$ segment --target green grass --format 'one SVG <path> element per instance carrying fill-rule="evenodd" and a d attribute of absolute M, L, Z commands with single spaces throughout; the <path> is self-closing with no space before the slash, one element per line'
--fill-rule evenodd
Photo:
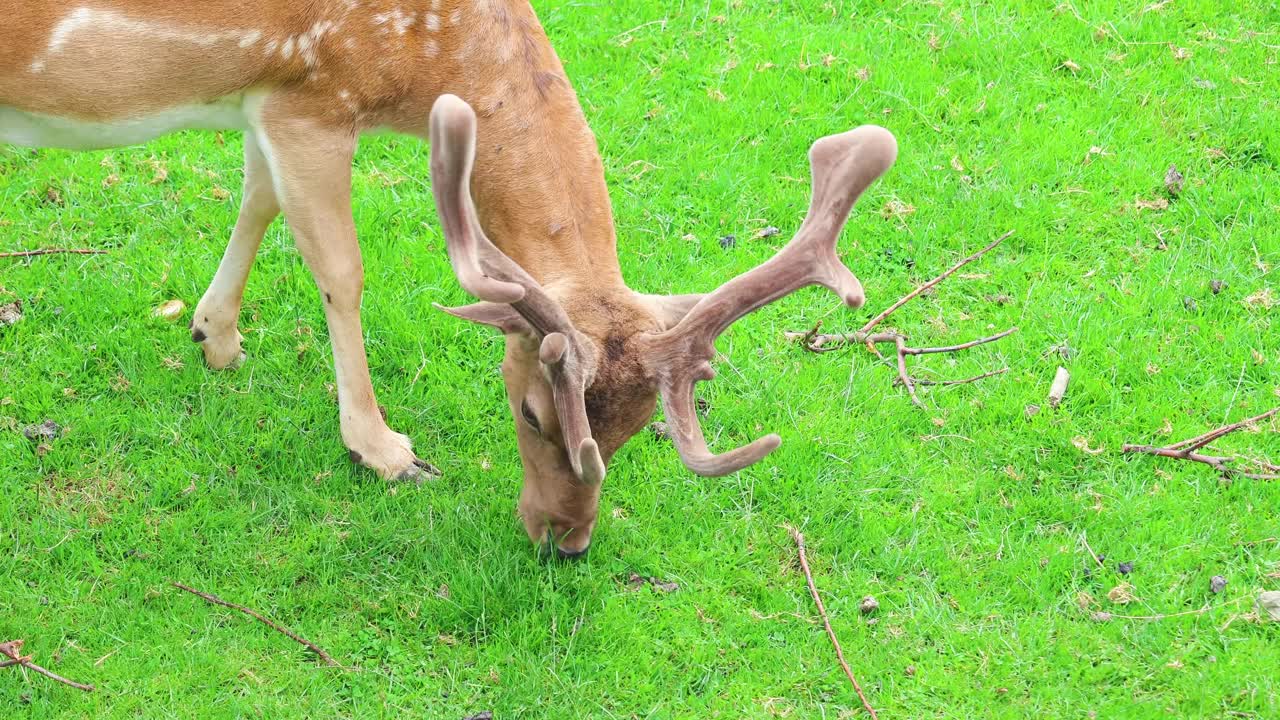
<path fill-rule="evenodd" d="M 39 663 L 100 688 L 86 695 L 10 669 L 0 671 L 0 696 L 23 717 L 461 717 L 491 708 L 499 718 L 860 716 L 812 609 L 784 522 L 803 528 L 836 631 L 881 718 L 1266 718 L 1280 715 L 1280 628 L 1244 619 L 1258 590 L 1280 589 L 1280 483 L 1221 479 L 1205 466 L 1119 454 L 1121 443 L 1184 438 L 1280 404 L 1280 310 L 1245 300 L 1268 288 L 1280 300 L 1280 102 L 1276 91 L 1280 14 L 1270 3 L 1170 2 L 986 3 L 624 2 L 536 4 L 599 138 L 616 210 L 623 267 L 632 287 L 653 293 L 705 290 L 766 258 L 784 238 L 753 239 L 768 224 L 793 232 L 807 204 L 805 149 L 814 138 L 870 121 L 888 126 L 900 140 L 900 161 L 858 205 L 840 247 L 867 287 L 868 308 L 847 314 L 828 293 L 810 289 L 750 317 L 721 340 L 721 378 L 700 390 L 714 405 L 707 430 L 721 449 L 776 428 L 785 444 L 764 463 L 721 481 L 693 478 L 669 447 L 644 432 L 614 459 L 590 559 L 570 565 L 539 562 L 513 515 L 520 471 L 499 377 L 500 339 L 435 312 L 429 303 L 464 300 L 449 269 L 426 182 L 426 147 L 407 138 L 368 138 L 356 161 L 356 211 L 368 272 L 364 315 L 374 382 L 393 424 L 446 474 L 423 486 L 389 486 L 349 464 L 339 436 L 323 315 L 313 284 L 281 224 L 272 229 L 250 281 L 242 323 L 250 361 L 233 374 L 207 371 L 184 326 L 150 316 L 163 300 L 198 301 L 224 248 L 239 191 L 239 136 L 186 133 L 136 149 L 87 154 L 17 150 L 0 159 L 0 249 L 90 245 L 111 254 L 0 261 L 0 304 L 22 298 L 25 319 L 0 331 L 0 638 L 24 637 Z M 1017 324 L 1022 332 L 993 346 L 916 362 L 919 372 L 957 378 L 1008 364 L 1007 376 L 927 393 L 920 412 L 865 351 L 813 356 L 783 342 L 784 329 L 852 327 L 1007 228 L 1018 233 L 1001 248 L 893 317 L 920 345 L 959 342 Z M 167 587 L 177 579 L 272 615 L 361 671 L 320 669 L 300 646 L 238 615 Z M 1230 437 L 1223 447 L 1280 455 L 1276 424 Z M 1067 402 L 1028 418 L 1060 363 L 1073 371 Z M 1163 211 L 1135 210 L 1134 201 L 1160 198 L 1170 163 L 1187 175 L 1186 191 Z M 49 417 L 67 428 L 42 457 L 19 429 Z M 1208 612 L 1156 621 L 1091 622 L 1090 613 L 1171 614 L 1205 607 Z M 680 583 L 675 593 L 625 587 L 630 572 Z M 1128 581 L 1137 600 L 1118 607 L 1106 595 Z M 872 625 L 857 610 L 866 593 L 882 603 Z M 1089 573 L 1084 534 L 1109 567 Z M 894 199 L 916 211 L 887 219 L 880 211 Z M 1207 589 L 1217 574 L 1230 580 L 1220 596 Z"/>

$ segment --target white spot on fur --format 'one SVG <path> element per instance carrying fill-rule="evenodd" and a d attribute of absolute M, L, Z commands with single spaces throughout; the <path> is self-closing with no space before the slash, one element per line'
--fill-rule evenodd
<path fill-rule="evenodd" d="M 133 18 L 116 11 L 86 7 L 81 7 L 72 11 L 54 26 L 44 52 L 31 62 L 30 71 L 38 73 L 45 69 L 49 57 L 62 53 L 73 36 L 86 31 L 95 36 L 141 36 L 151 43 L 186 43 L 206 47 L 225 42 L 241 43 L 247 38 L 256 34 L 254 41 L 261 35 L 260 31 L 235 29 L 210 32 L 167 23 Z"/>
<path fill-rule="evenodd" d="M 258 42 L 261 39 L 262 35 L 261 31 L 255 29 L 247 32 L 241 38 L 239 44 L 240 48 L 247 48 Z"/>
<path fill-rule="evenodd" d="M 451 26 L 456 26 L 460 23 L 461 19 L 461 9 L 457 8 L 450 13 L 449 22 Z"/>
<path fill-rule="evenodd" d="M 440 19 L 438 15 L 434 13 L 427 13 L 424 20 L 427 30 L 434 32 L 439 30 L 440 26 Z"/>
<path fill-rule="evenodd" d="M 424 54 L 428 57 L 436 57 L 439 53 L 439 46 L 436 40 L 432 39 L 428 39 L 424 44 Z"/>
<path fill-rule="evenodd" d="M 295 40 L 293 36 L 289 36 L 282 46 L 280 53 L 285 60 L 289 60 L 293 54 Z"/>
<path fill-rule="evenodd" d="M 274 55 L 277 49 L 278 45 L 278 40 L 272 39 L 265 44 L 264 48 L 264 52 L 269 55 Z"/>

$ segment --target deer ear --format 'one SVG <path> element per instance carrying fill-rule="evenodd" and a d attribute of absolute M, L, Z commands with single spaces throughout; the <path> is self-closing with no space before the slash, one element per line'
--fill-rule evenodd
<path fill-rule="evenodd" d="M 535 333 L 529 324 L 511 305 L 502 303 L 479 302 L 473 304 L 456 307 L 447 307 L 432 303 L 435 308 L 449 314 L 462 319 L 496 328 L 505 334 L 518 334 L 531 335 Z"/>
<path fill-rule="evenodd" d="M 641 300 L 661 323 L 661 331 L 666 331 L 678 324 L 688 313 L 706 295 L 702 294 L 689 294 L 685 295 L 640 295 Z"/>

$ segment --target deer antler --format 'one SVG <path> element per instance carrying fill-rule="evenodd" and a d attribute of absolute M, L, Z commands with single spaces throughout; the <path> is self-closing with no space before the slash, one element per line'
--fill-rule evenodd
<path fill-rule="evenodd" d="M 696 381 L 713 379 L 714 340 L 738 319 L 797 290 L 814 284 L 830 288 L 851 308 L 860 307 L 865 300 L 861 283 L 836 255 L 835 245 L 854 203 L 861 193 L 894 163 L 898 146 L 890 131 L 877 126 L 862 126 L 846 133 L 825 137 L 814 143 L 809 154 L 812 169 L 813 195 L 807 215 L 795 237 L 769 261 L 730 281 L 698 302 L 678 324 L 663 333 L 648 336 L 645 358 L 659 388 L 673 439 L 685 465 L 701 476 L 718 476 L 735 472 L 758 461 L 781 444 L 779 436 L 773 433 L 726 454 L 716 455 L 709 450 L 697 417 L 693 391 Z"/>
<path fill-rule="evenodd" d="M 460 283 L 468 293 L 488 303 L 509 304 L 542 339 L 539 358 L 549 378 L 567 452 L 575 474 L 584 483 L 595 484 L 602 481 L 606 470 L 596 442 L 592 439 L 585 404 L 585 391 L 594 377 L 597 357 L 592 342 L 575 329 L 561 306 L 545 292 L 538 282 L 490 241 L 480 225 L 470 191 L 470 178 L 475 156 L 476 116 L 471 107 L 457 96 L 444 94 L 437 99 L 430 115 L 430 134 L 432 187 L 451 263 Z M 442 310 L 463 318 L 486 314 L 485 302 L 478 307 Z"/>

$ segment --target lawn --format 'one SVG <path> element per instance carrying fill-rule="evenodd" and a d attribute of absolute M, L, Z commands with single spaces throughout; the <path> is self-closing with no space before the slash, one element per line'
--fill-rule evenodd
<path fill-rule="evenodd" d="M 540 562 L 514 515 L 520 468 L 499 374 L 501 339 L 430 308 L 466 301 L 449 268 L 430 193 L 424 144 L 387 135 L 366 139 L 356 160 L 356 214 L 367 270 L 364 317 L 374 384 L 391 420 L 444 475 L 423 485 L 390 485 L 349 463 L 339 435 L 328 343 L 318 294 L 281 222 L 270 231 L 249 284 L 241 325 L 249 360 L 233 373 L 206 370 L 185 326 L 223 251 L 240 193 L 240 136 L 191 132 L 112 152 L 0 151 L 0 251 L 67 245 L 110 252 L 0 261 L 0 306 L 21 298 L 23 319 L 0 333 L 0 641 L 22 637 L 38 663 L 99 689 L 87 695 L 14 668 L 0 670 L 0 696 L 19 717 L 467 717 L 490 709 L 496 718 L 639 717 L 859 717 L 862 711 L 816 618 L 785 524 L 804 530 L 816 579 L 851 664 L 882 718 L 1280 718 L 1280 628 L 1252 615 L 1257 593 L 1280 588 L 1280 483 L 1222 477 L 1204 465 L 1119 452 L 1124 442 L 1172 442 L 1280 405 L 1280 11 L 1271 4 L 1191 0 L 1055 3 L 645 2 L 535 2 L 598 136 L 616 212 L 623 269 L 632 287 L 649 292 L 704 291 L 766 259 L 798 226 L 808 200 L 806 149 L 815 138 L 870 122 L 897 134 L 900 160 L 856 206 L 840 250 L 867 288 L 868 307 L 850 313 L 827 291 L 807 290 L 747 318 L 721 340 L 720 379 L 701 386 L 713 448 L 725 449 L 775 429 L 785 443 L 760 465 L 718 481 L 691 476 L 668 443 L 645 431 L 613 460 L 592 551 L 580 564 Z M 787 329 L 849 329 L 1008 229 L 1014 237 L 891 318 L 918 345 L 951 345 L 1017 325 L 1016 335 L 967 352 L 914 360 L 921 377 L 958 378 L 1008 366 L 1007 374 L 956 387 L 922 388 L 922 410 L 862 348 L 815 356 L 784 340 Z M 325 648 L 351 670 L 324 669 L 300 646 L 241 615 L 172 589 L 178 580 L 267 614 Z M 1280 422 L 1228 436 L 1221 449 L 1280 457 Z M 49 418 L 64 430 L 40 452 L 21 430 Z M 1066 401 L 1053 410 L 1045 398 L 1058 365 L 1073 375 Z M 188 305 L 176 322 L 152 314 L 171 298 Z M 1186 177 L 1180 195 L 1164 187 L 1170 164 Z M 631 573 L 679 586 L 633 586 Z M 1099 615 L 1178 615 L 1153 621 Z"/>

